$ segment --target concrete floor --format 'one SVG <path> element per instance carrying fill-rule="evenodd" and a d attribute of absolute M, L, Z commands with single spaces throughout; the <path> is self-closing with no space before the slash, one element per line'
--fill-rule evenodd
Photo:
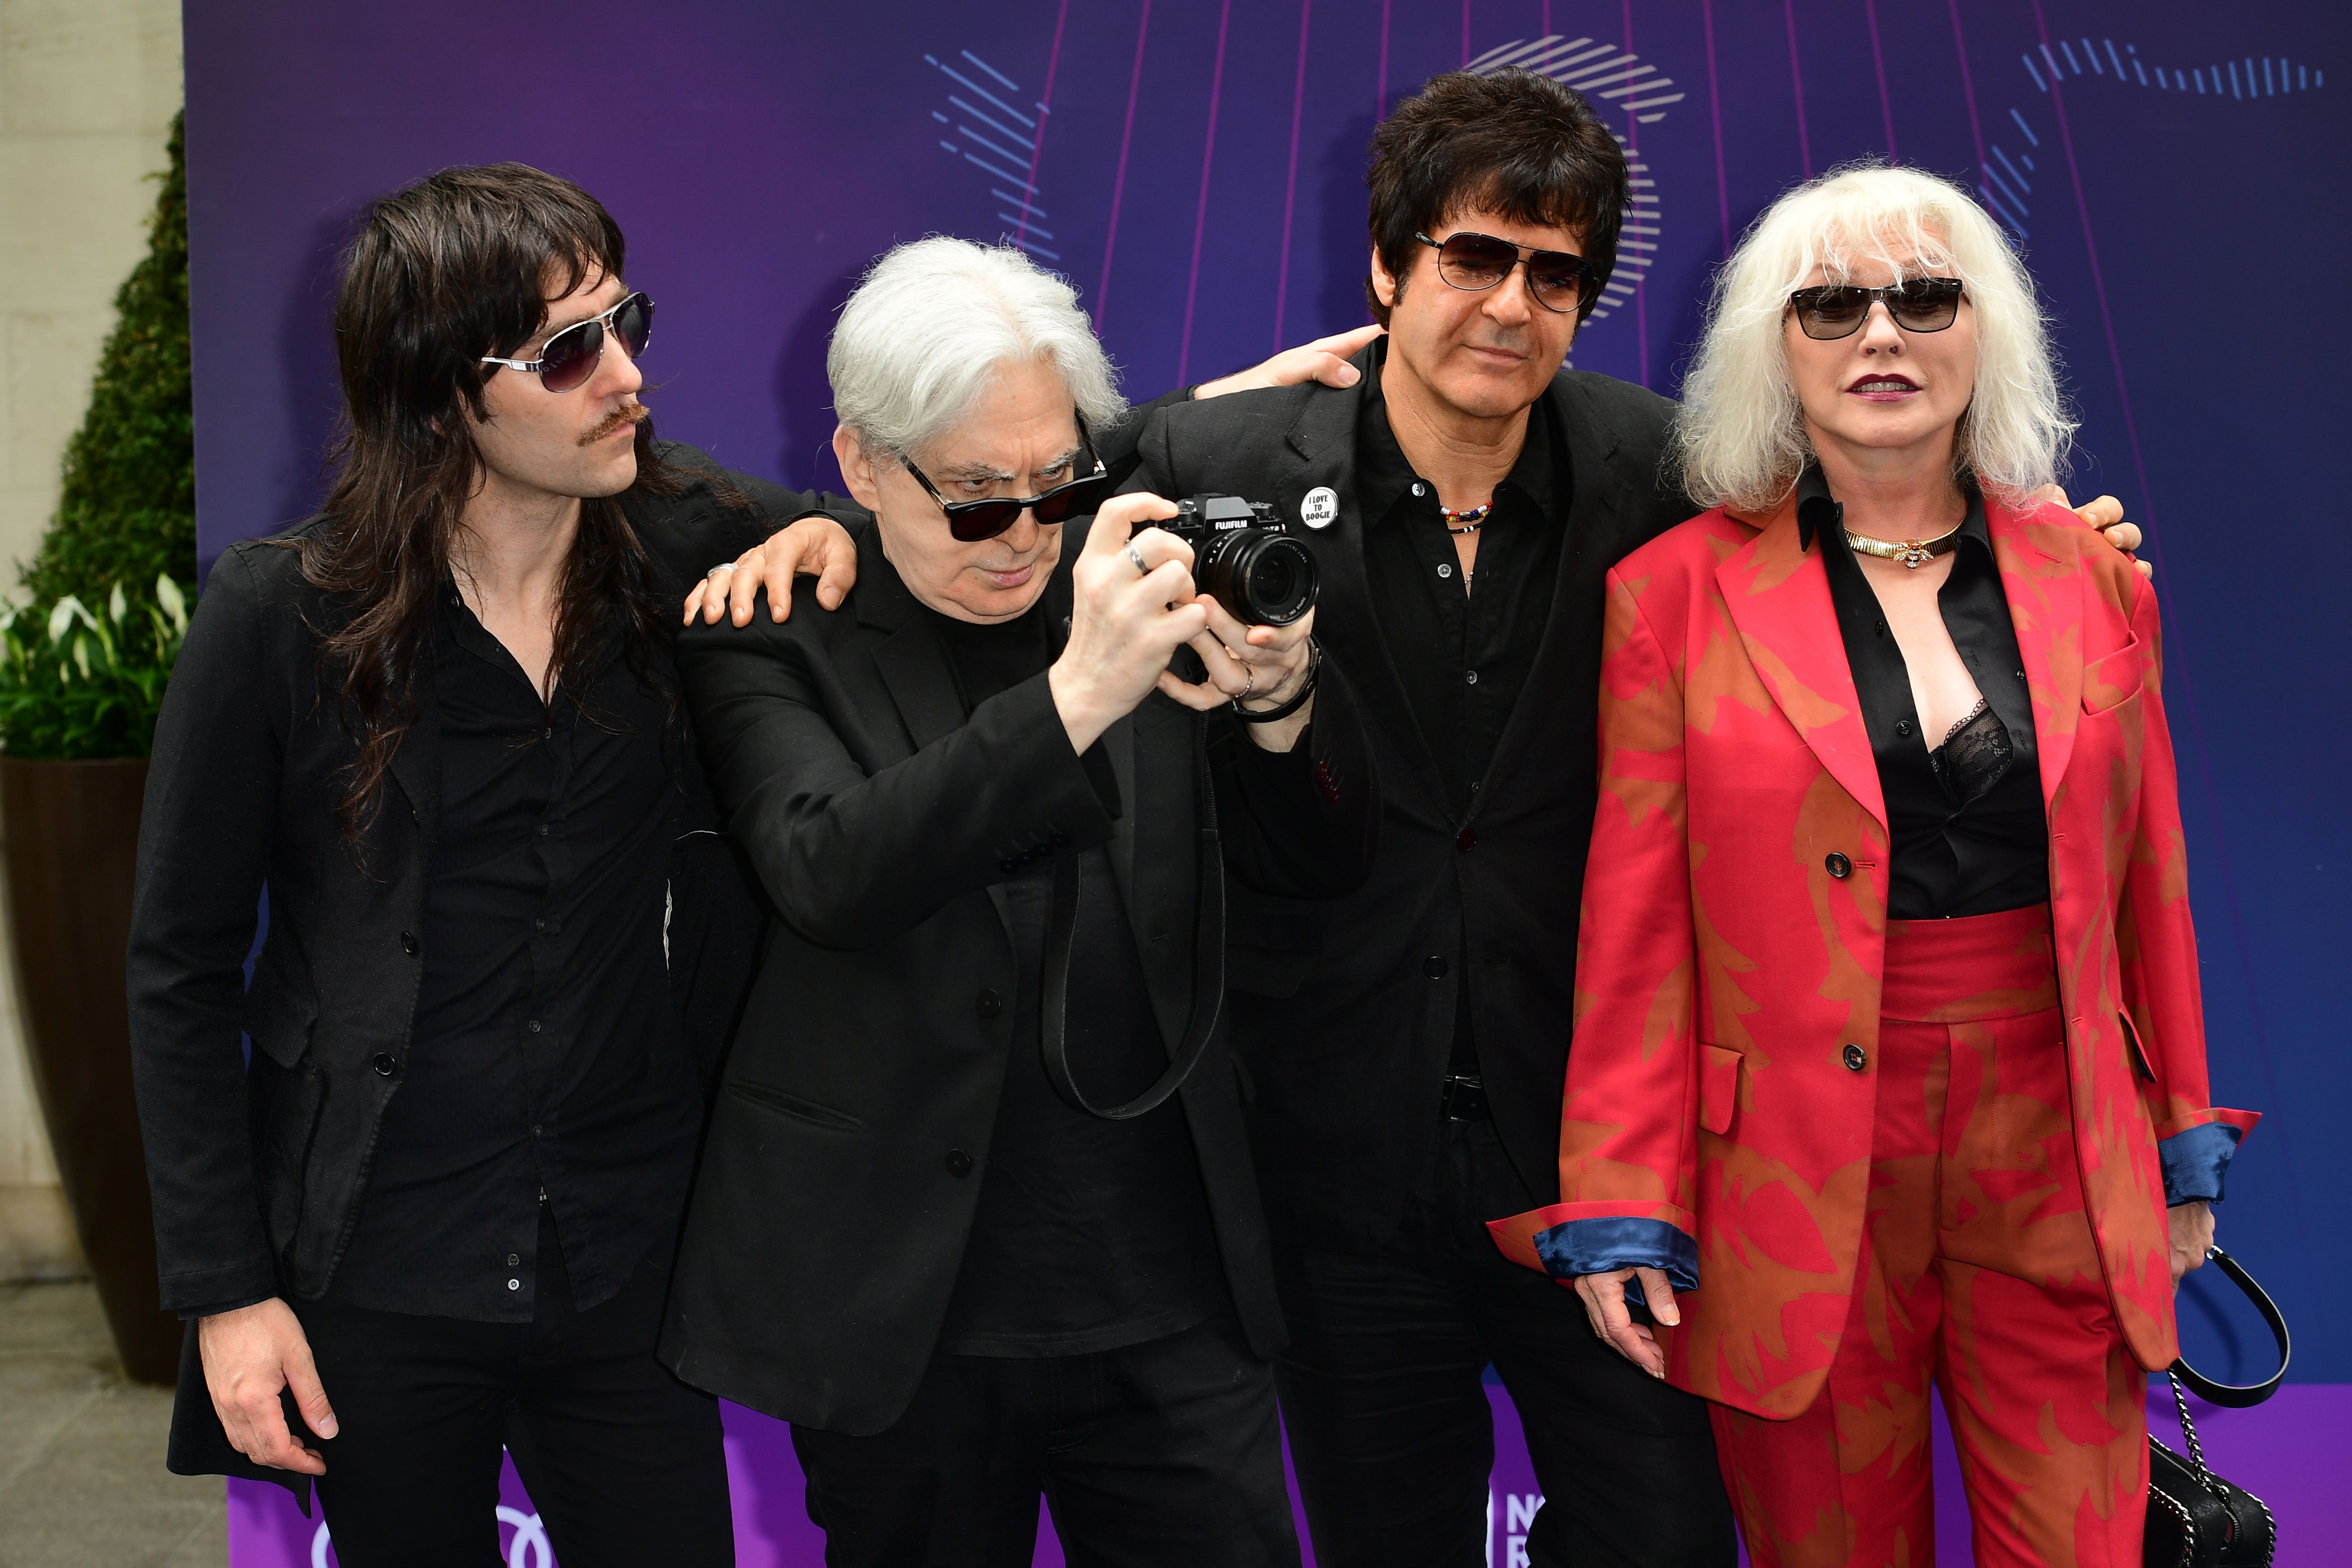
<path fill-rule="evenodd" d="M 0 1284 L 0 1568 L 226 1568 L 225 1489 L 220 1479 L 172 1477 L 163 1466 L 171 1391 L 129 1383 L 115 1362 L 96 1293 L 88 1283 Z"/>

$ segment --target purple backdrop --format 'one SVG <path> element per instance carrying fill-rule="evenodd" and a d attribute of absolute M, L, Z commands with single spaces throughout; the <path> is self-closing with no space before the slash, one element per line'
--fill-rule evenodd
<path fill-rule="evenodd" d="M 2352 1405 L 2338 1387 L 2292 1385 L 2261 1411 L 2225 1411 L 2191 1401 L 2210 1464 L 2225 1476 L 2258 1480 L 2259 1493 L 2284 1524 L 2277 1568 L 2326 1568 L 2352 1560 L 2332 1527 L 2342 1519 L 2343 1447 L 2310 1444 L 2307 1434 L 2342 1430 Z M 725 1406 L 728 1456 L 740 1568 L 816 1568 L 823 1561 L 823 1535 L 807 1520 L 801 1495 L 801 1476 L 784 1426 L 730 1404 Z M 231 1561 L 236 1568 L 327 1568 L 335 1562 L 323 1522 L 301 1516 L 285 1490 L 260 1483 L 231 1482 L 228 1489 Z M 1527 1568 L 1526 1529 L 1542 1500 L 1509 1398 L 1490 1384 L 1498 1455 L 1489 1485 L 1486 1568 Z M 1938 1558 L 1953 1564 L 1969 1560 L 1969 1525 L 1953 1450 L 1938 1404 L 1935 1430 Z M 499 1539 L 509 1568 L 556 1568 L 543 1529 L 509 1462 L 502 1477 Z M 2177 1450 L 2182 1448 L 2168 1394 L 2150 1398 L 2150 1426 Z M 1037 1568 L 1063 1568 L 1065 1559 L 1041 1507 Z M 1298 1512 L 1299 1540 L 1307 1541 L 1304 1514 Z"/>
<path fill-rule="evenodd" d="M 801 485 L 832 481 L 823 343 L 848 281 L 887 244 L 934 231 L 1016 240 L 1076 281 L 1139 398 L 1363 320 L 1362 146 L 1380 111 L 1433 72 L 1483 60 L 1530 63 L 1592 93 L 1635 156 L 1640 184 L 1618 282 L 1576 348 L 1576 363 L 1672 391 L 1707 274 L 1746 222 L 1787 184 L 1853 156 L 1887 154 L 1969 179 L 2017 237 L 2047 291 L 2084 420 L 2079 480 L 2119 494 L 2150 530 L 2168 629 L 2167 701 L 2179 737 L 2218 1099 L 2268 1113 L 2235 1166 L 2221 1232 L 2304 1329 L 2297 1379 L 2352 1386 L 2352 1233 L 2328 1173 L 2352 1072 L 2334 980 L 2352 946 L 2352 818 L 2339 800 L 2352 750 L 2330 705 L 2352 563 L 2336 459 L 2352 400 L 2332 368 L 2352 355 L 2346 314 L 2294 284 L 2335 275 L 2352 238 L 2345 68 L 2352 8 L 2252 0 L 2223 7 L 2099 0 L 1318 0 L 784 5 L 721 0 L 659 8 L 584 0 L 562 9 L 440 0 L 392 8 L 189 0 L 186 47 L 201 552 L 297 519 L 313 507 L 334 400 L 327 319 L 334 254 L 367 198 L 442 165 L 515 157 L 573 176 L 602 195 L 632 237 L 631 280 L 662 301 L 662 331 L 648 366 L 662 426 L 740 467 Z M 2258 1491 L 2352 1458 L 2347 1391 L 2306 1387 L 2263 1411 L 2225 1418 Z M 2190 1353 L 2219 1376 L 2258 1376 L 2267 1339 L 2206 1272 L 2184 1292 Z M 782 1470 L 758 1466 L 759 1520 L 777 1519 Z"/>

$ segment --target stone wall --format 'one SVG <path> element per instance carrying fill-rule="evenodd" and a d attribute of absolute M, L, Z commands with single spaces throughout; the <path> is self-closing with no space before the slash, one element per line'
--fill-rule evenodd
<path fill-rule="evenodd" d="M 15 589 L 18 563 L 30 558 L 56 505 L 62 447 L 83 416 L 99 350 L 112 323 L 111 296 L 145 249 L 145 219 L 152 209 L 170 120 L 182 102 L 182 40 L 179 0 L 0 0 L 0 587 Z M 0 1279 L 71 1275 L 81 1268 L 28 1074 L 13 973 L 0 987 Z"/>

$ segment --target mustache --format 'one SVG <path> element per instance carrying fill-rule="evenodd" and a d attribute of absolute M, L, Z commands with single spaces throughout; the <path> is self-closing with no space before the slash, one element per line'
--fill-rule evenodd
<path fill-rule="evenodd" d="M 650 410 L 641 402 L 631 398 L 597 425 L 593 431 L 580 438 L 579 444 L 584 447 L 595 444 L 626 426 L 642 425 L 650 419 Z"/>

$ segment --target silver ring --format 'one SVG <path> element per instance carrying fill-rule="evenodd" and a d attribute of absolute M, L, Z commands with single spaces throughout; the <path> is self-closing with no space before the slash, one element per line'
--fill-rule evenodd
<path fill-rule="evenodd" d="M 1150 569 L 1131 541 L 1124 546 L 1127 556 L 1138 570 L 1139 576 L 1149 576 Z"/>
<path fill-rule="evenodd" d="M 737 569 L 737 564 L 733 563 L 723 563 L 709 569 L 706 574 L 706 579 L 715 580 L 720 573 L 731 572 Z"/>
<path fill-rule="evenodd" d="M 1236 702 L 1244 700 L 1254 692 L 1255 668 L 1244 661 L 1244 666 L 1245 679 L 1244 689 L 1232 700 Z"/>

